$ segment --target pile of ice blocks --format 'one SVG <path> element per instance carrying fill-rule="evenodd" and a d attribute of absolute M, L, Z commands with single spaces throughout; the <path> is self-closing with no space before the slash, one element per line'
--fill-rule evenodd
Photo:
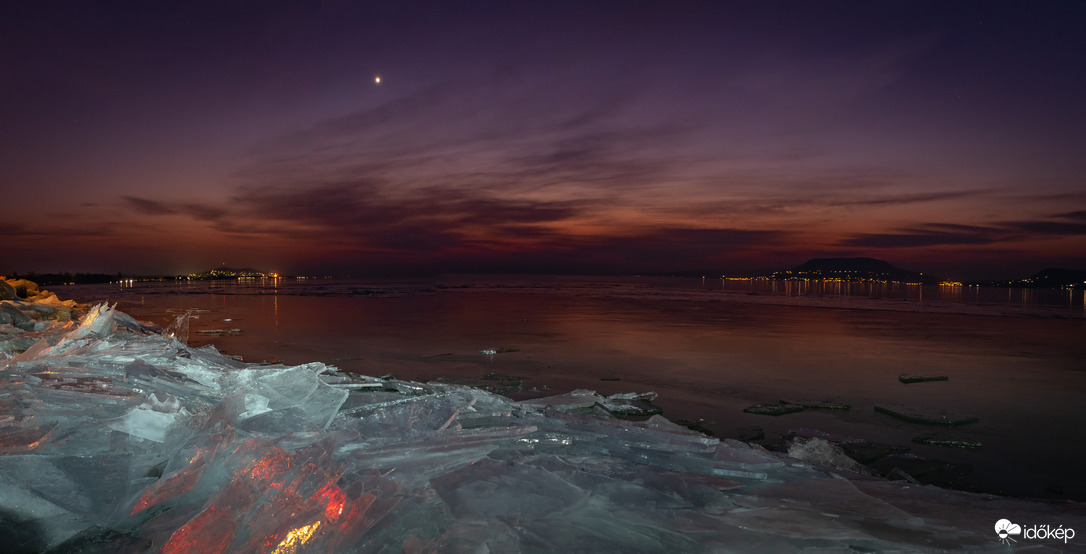
<path fill-rule="evenodd" d="M 594 408 L 600 397 L 586 390 L 523 404 L 474 388 L 347 375 L 321 363 L 294 366 L 245 364 L 220 354 L 213 347 L 189 348 L 185 318 L 159 333 L 104 305 L 90 309 L 78 322 L 40 319 L 26 329 L 0 323 L 0 544 L 9 552 L 616 552 L 712 552 L 987 550 L 1002 546 L 992 526 L 1001 519 L 1075 528 L 1086 537 L 1086 519 L 1082 505 L 1031 502 L 886 481 L 830 465 L 816 466 L 737 441 L 708 438 L 656 416 L 642 422 L 619 421 Z M 1031 544 L 1065 548 L 1058 540 Z"/>

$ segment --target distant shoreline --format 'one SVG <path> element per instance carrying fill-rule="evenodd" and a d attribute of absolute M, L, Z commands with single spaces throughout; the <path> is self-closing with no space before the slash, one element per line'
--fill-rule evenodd
<path fill-rule="evenodd" d="M 192 294 L 322 296 L 368 296 L 375 297 L 446 293 L 490 291 L 513 294 L 543 291 L 574 295 L 650 294 L 657 298 L 687 301 L 720 301 L 833 309 L 1016 317 L 1086 319 L 1086 291 L 1077 290 L 915 285 L 829 281 L 794 281 L 755 279 L 692 279 L 672 277 L 646 277 L 474 275 L 411 279 L 311 279 L 171 281 L 129 281 L 112 284 L 117 287 L 107 297 L 120 299 L 132 294 Z M 82 287 L 108 287 L 104 284 L 60 285 L 53 288 L 79 294 Z"/>

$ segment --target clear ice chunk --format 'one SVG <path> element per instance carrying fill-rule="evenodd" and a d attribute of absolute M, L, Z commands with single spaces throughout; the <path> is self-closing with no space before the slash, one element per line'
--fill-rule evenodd
<path fill-rule="evenodd" d="M 183 344 L 187 343 L 189 335 L 191 315 L 191 310 L 180 315 L 169 325 L 165 329 L 162 334 L 165 337 L 170 337 L 176 339 Z"/>
<path fill-rule="evenodd" d="M 137 437 L 160 443 L 164 442 L 169 427 L 178 422 L 179 418 L 189 415 L 187 411 L 181 407 L 180 402 L 176 397 L 164 393 L 151 393 L 144 403 L 134 407 L 123 416 L 113 420 L 108 420 L 104 423 L 110 428 Z M 160 394 L 165 398 L 160 399 Z"/>
<path fill-rule="evenodd" d="M 308 364 L 308 365 L 275 369 L 252 368 L 239 371 L 233 386 L 244 399 L 245 412 L 239 415 L 242 420 L 262 419 L 267 424 L 287 426 L 284 430 L 326 430 L 348 396 L 348 392 L 328 385 L 317 376 L 324 369 L 322 364 Z"/>

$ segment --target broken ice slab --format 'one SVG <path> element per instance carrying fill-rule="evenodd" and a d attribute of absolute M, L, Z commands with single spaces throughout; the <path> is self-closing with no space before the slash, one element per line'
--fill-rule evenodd
<path fill-rule="evenodd" d="M 130 481 L 130 470 L 134 456 L 130 453 L 98 452 L 96 456 L 58 455 L 54 451 L 51 455 L 33 454 L 0 456 L 0 475 L 14 482 L 23 483 L 26 489 L 43 499 L 79 516 L 105 523 L 118 502 L 122 501 Z M 0 551 L 4 550 L 4 545 L 0 543 Z"/>
<path fill-rule="evenodd" d="M 815 437 L 808 439 L 798 438 L 793 441 L 788 450 L 788 456 L 808 463 L 833 469 L 862 473 L 864 469 L 861 465 L 846 454 L 843 450 L 824 439 Z"/>
<path fill-rule="evenodd" d="M 948 376 L 928 375 L 920 375 L 903 373 L 899 375 L 899 381 L 906 384 L 922 382 L 941 381 L 948 381 Z"/>
<path fill-rule="evenodd" d="M 756 404 L 744 409 L 743 412 L 761 415 L 776 416 L 803 411 L 803 406 L 792 404 L 777 403 L 779 404 Z"/>
<path fill-rule="evenodd" d="M 585 389 L 577 389 L 565 394 L 532 399 L 523 401 L 522 403 L 530 406 L 545 407 L 550 407 L 560 411 L 571 411 L 588 409 L 592 407 L 603 398 L 594 391 Z"/>
<path fill-rule="evenodd" d="M 481 350 L 480 349 L 480 353 L 490 356 L 497 354 L 519 352 L 519 349 L 515 348 L 489 348 Z"/>
<path fill-rule="evenodd" d="M 662 413 L 662 409 L 650 403 L 658 396 L 655 392 L 646 392 L 644 393 L 618 393 L 605 397 L 600 404 L 611 413 L 620 416 L 648 416 L 657 415 Z"/>
<path fill-rule="evenodd" d="M 14 362 L 19 362 L 33 360 L 47 351 L 51 347 L 45 338 L 39 340 L 23 352 L 15 356 L 12 360 Z"/>
<path fill-rule="evenodd" d="M 423 395 L 432 393 L 432 389 L 420 383 L 413 382 L 394 379 L 384 381 L 386 388 L 397 392 L 404 395 Z"/>
<path fill-rule="evenodd" d="M 847 404 L 825 400 L 821 401 L 807 400 L 781 400 L 776 404 L 757 404 L 744 409 L 744 412 L 761 415 L 778 416 L 791 413 L 795 413 L 806 409 L 829 410 L 848 410 L 852 407 Z"/>
<path fill-rule="evenodd" d="M 384 383 L 376 382 L 355 382 L 353 383 L 329 383 L 329 385 L 338 388 L 350 390 L 372 390 L 379 391 L 384 389 L 385 387 Z"/>
<path fill-rule="evenodd" d="M 107 337 L 113 333 L 117 325 L 114 319 L 115 309 L 103 303 L 95 306 L 81 319 L 79 327 L 64 337 L 57 346 L 59 351 L 62 345 L 66 348 L 70 347 L 77 341 L 81 339 L 98 339 Z"/>
<path fill-rule="evenodd" d="M 781 400 L 780 403 L 786 405 L 794 405 L 799 406 L 805 409 L 830 410 L 848 410 L 852 407 L 850 405 L 838 402 L 825 400 L 821 401 L 809 400 Z"/>
<path fill-rule="evenodd" d="M 451 429 L 415 432 L 392 437 L 374 437 L 343 443 L 337 448 L 336 456 L 349 456 L 352 463 L 375 469 L 410 487 L 416 487 L 442 474 L 483 460 L 500 447 L 534 434 L 539 429 L 530 425 L 512 425 L 504 427 L 466 430 L 462 429 Z"/>
<path fill-rule="evenodd" d="M 177 398 L 171 395 L 163 393 L 151 393 L 145 402 L 133 408 L 120 418 L 105 421 L 106 425 L 112 429 L 123 432 L 129 435 L 160 443 L 165 441 L 168 429 L 182 418 L 191 414 L 183 408 Z"/>
<path fill-rule="evenodd" d="M 783 467 L 784 463 L 779 457 L 756 445 L 751 445 L 737 441 L 725 439 L 718 447 L 714 455 L 714 465 L 713 474 L 734 477 L 760 479 L 766 479 L 769 471 Z"/>
<path fill-rule="evenodd" d="M 300 366 L 274 369 L 253 368 L 242 370 L 235 375 L 236 383 L 231 394 L 243 398 L 245 412 L 238 416 L 247 421 L 246 428 L 266 430 L 281 430 L 289 428 L 295 430 L 326 430 L 348 395 L 347 391 L 335 388 L 323 382 L 317 375 L 324 369 L 323 364 L 308 364 Z"/>
<path fill-rule="evenodd" d="M 243 330 L 239 328 L 232 328 L 230 329 L 207 329 L 197 330 L 197 333 L 203 336 L 210 337 L 233 336 L 237 336 L 242 334 Z"/>
<path fill-rule="evenodd" d="M 576 412 L 609 414 L 619 416 L 650 416 L 662 413 L 661 409 L 650 403 L 658 396 L 655 392 L 635 393 L 619 393 L 604 397 L 594 391 L 585 389 L 578 389 L 565 394 L 525 400 L 521 403 L 532 406 L 548 407 L 565 412 Z"/>
<path fill-rule="evenodd" d="M 20 422 L 20 425 L 7 425 L 0 427 L 0 455 L 31 452 L 47 441 L 51 433 L 58 423 L 48 423 L 41 425 L 30 425 Z"/>
<path fill-rule="evenodd" d="M 478 551 L 481 544 L 486 551 L 571 552 L 666 552 L 673 551 L 690 552 L 704 550 L 707 536 L 725 533 L 720 529 L 691 534 L 686 526 L 699 518 L 680 494 L 671 494 L 671 486 L 685 487 L 685 482 L 655 479 L 652 487 L 639 486 L 630 481 L 591 475 L 577 465 L 558 460 L 539 465 L 525 462 L 503 463 L 486 460 L 450 473 L 433 481 L 434 490 L 456 522 L 443 536 L 423 550 Z M 721 505 L 723 494 L 709 486 L 694 484 L 697 497 L 707 503 Z M 503 492 L 511 489 L 522 491 L 519 501 L 513 501 Z M 701 482 L 727 482 L 722 479 L 708 478 Z M 686 497 L 694 496 L 686 487 Z"/>
<path fill-rule="evenodd" d="M 878 404 L 874 406 L 875 411 L 887 414 L 909 422 L 926 424 L 957 425 L 972 423 L 979 420 L 979 416 L 968 414 L 957 413 L 935 408 L 930 408 L 897 404 Z"/>
<path fill-rule="evenodd" d="M 78 533 L 94 523 L 49 501 L 27 488 L 26 484 L 14 482 L 0 475 L 0 528 L 3 534 L 4 543 L 1 548 L 6 552 L 44 552 Z"/>
<path fill-rule="evenodd" d="M 117 553 L 132 553 L 147 552 L 153 550 L 153 545 L 151 541 L 133 536 L 127 533 L 123 533 L 102 525 L 92 525 L 54 547 L 48 552 L 62 552 L 68 554 L 95 554 L 104 552 Z"/>
<path fill-rule="evenodd" d="M 905 452 L 908 447 L 871 442 L 864 439 L 833 433 L 826 432 L 816 429 L 798 428 L 789 430 L 786 438 L 803 441 L 816 438 L 825 440 L 838 448 L 846 455 L 860 464 L 867 465 L 892 455 Z"/>
<path fill-rule="evenodd" d="M 959 439 L 957 438 L 932 434 L 927 434 L 914 437 L 913 442 L 919 444 L 952 448 L 971 449 L 979 449 L 983 447 L 982 443 L 978 441 Z"/>
<path fill-rule="evenodd" d="M 167 326 L 162 335 L 166 337 L 171 337 L 177 339 L 180 343 L 187 344 L 189 335 L 190 323 L 192 315 L 192 311 L 187 311 L 179 316 Z"/>
<path fill-rule="evenodd" d="M 488 373 L 479 378 L 463 376 L 441 376 L 429 382 L 434 383 L 469 386 L 508 396 L 515 395 L 524 392 L 523 383 L 524 378 L 519 376 L 493 373 Z"/>
<path fill-rule="evenodd" d="M 864 465 L 869 465 L 891 456 L 903 453 L 909 449 L 907 447 L 866 441 L 839 443 L 840 448 L 851 458 Z"/>
<path fill-rule="evenodd" d="M 817 429 L 805 428 L 794 428 L 788 430 L 788 437 L 800 437 L 805 439 L 816 438 L 820 438 L 836 444 L 853 443 L 863 442 L 863 439 L 848 436 L 835 433 L 831 433 Z"/>

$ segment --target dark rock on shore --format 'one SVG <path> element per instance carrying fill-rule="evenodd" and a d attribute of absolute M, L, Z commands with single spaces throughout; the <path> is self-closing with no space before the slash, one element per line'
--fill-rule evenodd
<path fill-rule="evenodd" d="M 0 300 L 14 300 L 18 298 L 17 292 L 15 288 L 4 279 L 0 276 Z"/>
<path fill-rule="evenodd" d="M 34 331 L 34 319 L 29 316 L 25 313 L 14 306 L 11 301 L 5 301 L 0 304 L 0 318 L 0 323 L 8 323 L 22 330 L 30 331 Z"/>
<path fill-rule="evenodd" d="M 24 279 L 6 279 L 7 284 L 13 288 L 19 298 L 30 298 L 39 295 L 40 291 L 37 283 Z"/>

